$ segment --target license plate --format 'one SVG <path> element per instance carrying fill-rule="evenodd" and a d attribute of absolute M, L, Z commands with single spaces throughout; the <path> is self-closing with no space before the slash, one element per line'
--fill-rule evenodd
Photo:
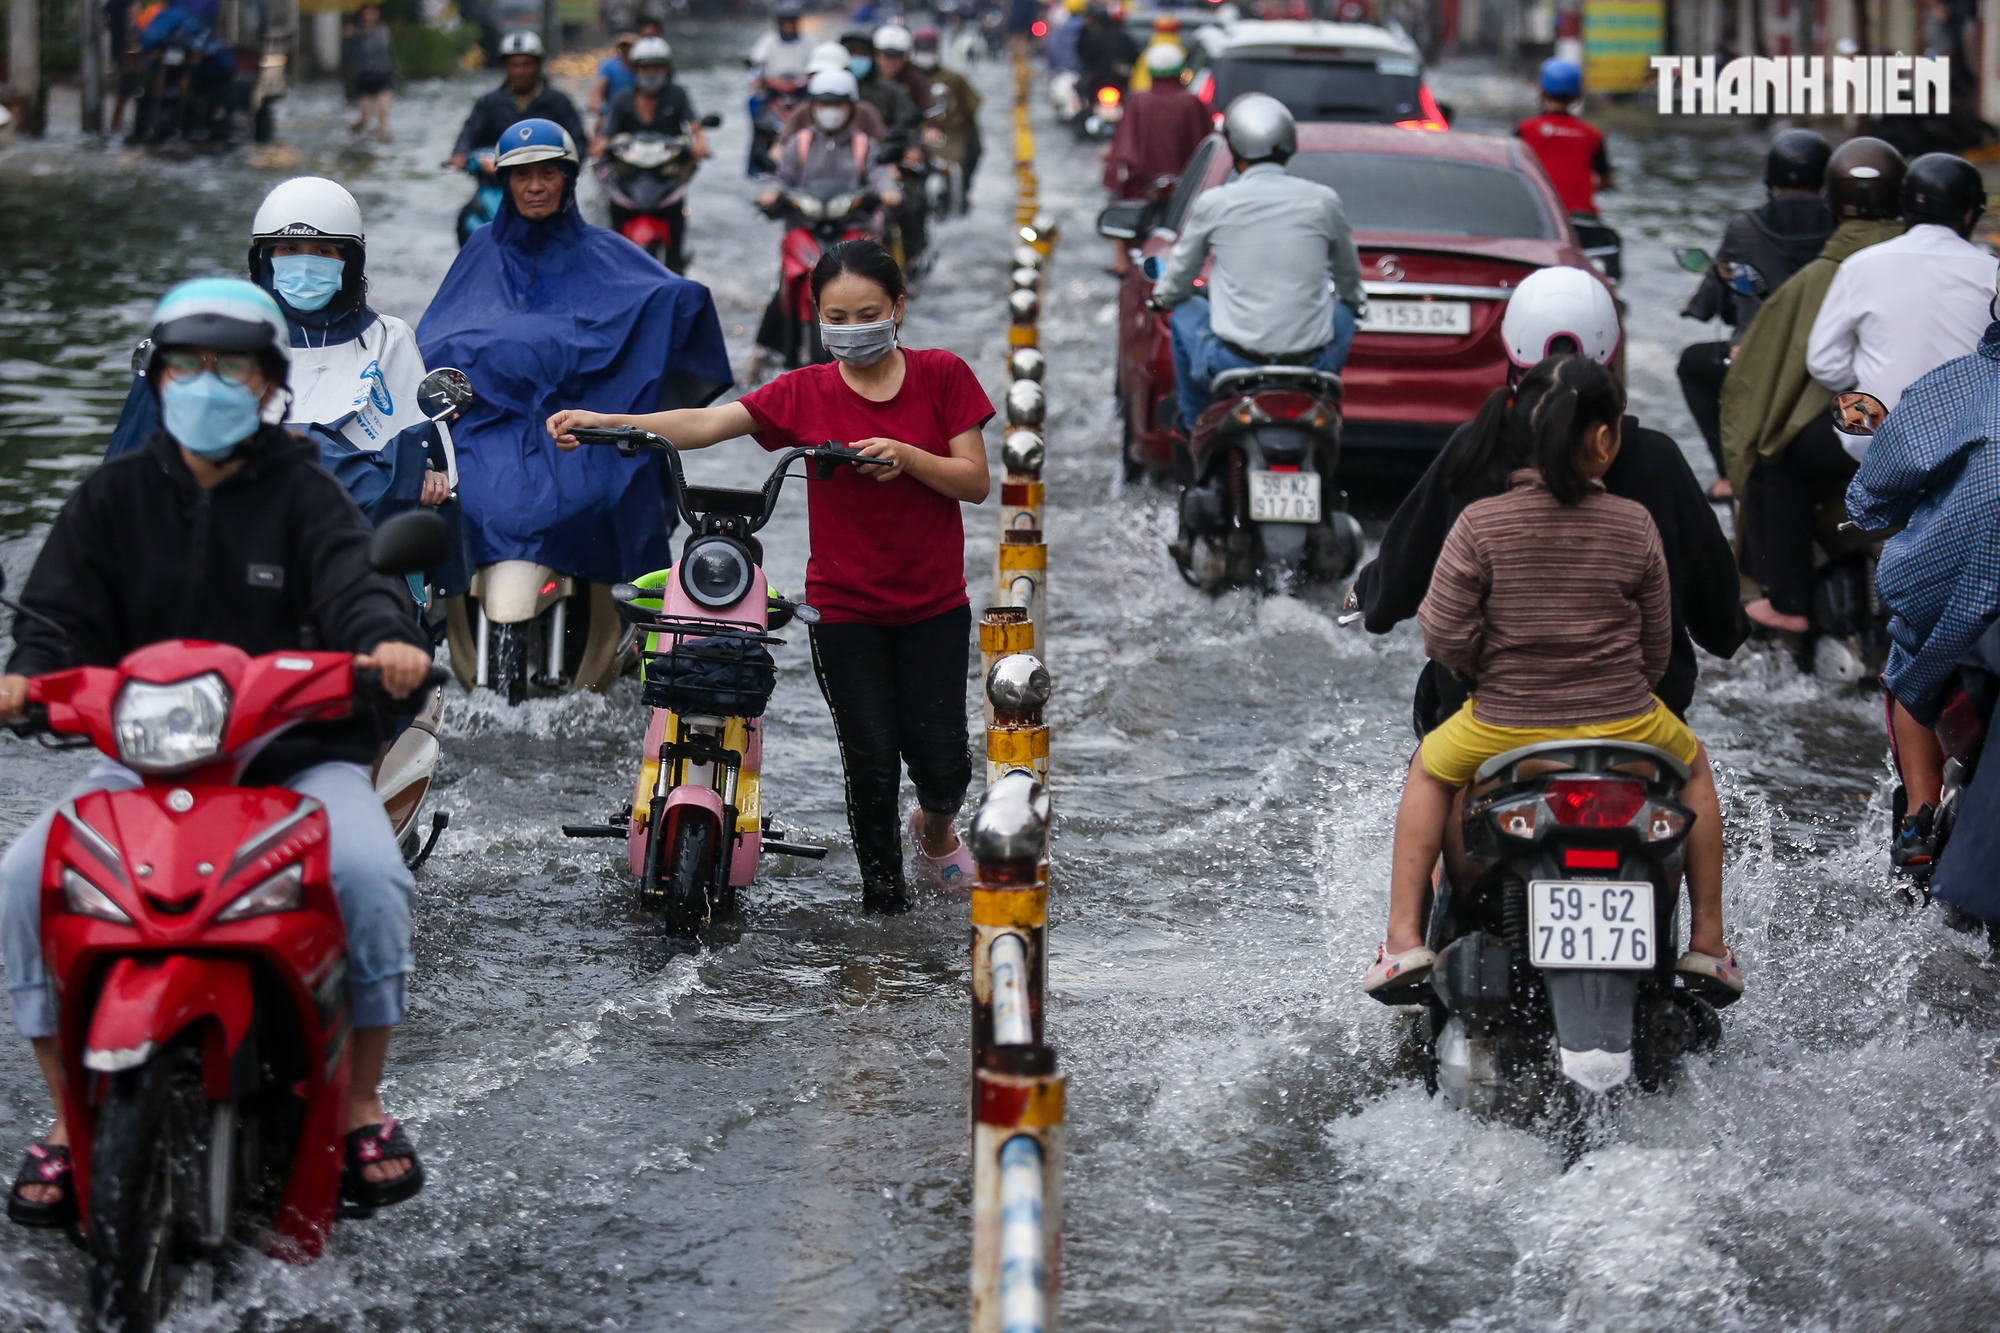
<path fill-rule="evenodd" d="M 1321 520 L 1320 477 L 1315 473 L 1286 473 L 1255 471 L 1249 474 L 1250 517 L 1253 521 L 1316 524 Z"/>
<path fill-rule="evenodd" d="M 1471 333 L 1471 306 L 1468 302 L 1383 299 L 1371 296 L 1357 331 L 1363 333 L 1416 334 L 1462 336 Z"/>
<path fill-rule="evenodd" d="M 1617 970 L 1641 970 L 1655 967 L 1658 961 L 1654 908 L 1654 885 L 1644 882 L 1536 880 L 1529 884 L 1531 927 L 1531 961 L 1536 967 L 1552 969 L 1577 968 Z"/>

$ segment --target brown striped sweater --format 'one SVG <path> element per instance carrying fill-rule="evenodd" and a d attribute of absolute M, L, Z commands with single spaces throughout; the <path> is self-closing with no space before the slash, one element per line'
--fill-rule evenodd
<path fill-rule="evenodd" d="M 1418 616 L 1429 656 L 1474 686 L 1474 716 L 1482 722 L 1509 727 L 1573 726 L 1626 719 L 1647 713 L 1656 705 L 1650 691 L 1668 666 L 1672 631 L 1670 589 L 1660 538 L 1646 509 L 1634 501 L 1610 495 L 1595 481 L 1581 503 L 1566 507 L 1552 496 L 1537 470 L 1513 472 L 1507 493 L 1476 502 L 1465 509 L 1448 534 Z"/>

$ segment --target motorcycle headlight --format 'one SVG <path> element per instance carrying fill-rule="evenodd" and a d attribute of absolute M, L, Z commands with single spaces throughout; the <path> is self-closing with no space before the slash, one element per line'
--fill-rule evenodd
<path fill-rule="evenodd" d="M 215 917 L 217 923 L 232 922 L 268 914 L 299 909 L 303 904 L 303 866 L 295 862 L 239 896 Z"/>
<path fill-rule="evenodd" d="M 734 605 L 748 592 L 753 578 L 752 565 L 744 549 L 727 538 L 711 538 L 692 544 L 684 553 L 679 572 L 682 587 L 695 602 L 710 609 L 719 610 Z"/>
<path fill-rule="evenodd" d="M 794 203 L 800 213 L 808 219 L 816 221 L 822 219 L 825 215 L 825 211 L 820 201 L 809 196 L 794 196 Z"/>
<path fill-rule="evenodd" d="M 62 877 L 66 910 L 72 913 L 118 924 L 132 925 L 131 918 L 119 905 L 99 888 L 72 869 L 65 867 Z"/>
<path fill-rule="evenodd" d="M 831 219 L 843 218 L 855 209 L 859 196 L 855 194 L 847 194 L 836 197 L 825 205 L 825 216 Z"/>
<path fill-rule="evenodd" d="M 213 672 L 167 685 L 129 680 L 120 691 L 112 713 L 120 761 L 130 768 L 143 773 L 172 773 L 210 760 L 218 756 L 231 705 L 231 694 L 219 675 Z"/>

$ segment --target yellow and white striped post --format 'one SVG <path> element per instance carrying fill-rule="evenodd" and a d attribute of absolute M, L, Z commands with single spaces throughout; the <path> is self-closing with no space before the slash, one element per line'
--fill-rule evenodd
<path fill-rule="evenodd" d="M 1024 428 L 1009 431 L 1003 440 L 1001 452 L 1003 471 L 1000 520 L 1002 533 L 1040 528 L 1045 495 L 1041 472 L 1045 456 L 1045 444 L 1039 432 Z"/>
<path fill-rule="evenodd" d="M 1000 658 L 988 671 L 985 683 L 989 715 L 986 745 L 988 786 L 996 786 L 1005 775 L 1015 772 L 1028 772 L 1037 782 L 1046 783 L 1048 775 L 1049 731 L 1043 715 L 1052 690 L 1050 675 L 1040 660 L 1031 654 L 1019 653 Z"/>
<path fill-rule="evenodd" d="M 989 606 L 983 612 L 979 629 L 980 645 L 983 659 L 982 678 L 990 672 L 999 660 L 1013 654 L 1031 652 L 1034 646 L 1034 628 L 1028 621 L 1026 608 L 1013 606 Z M 986 724 L 991 727 L 995 719 L 990 697 L 985 702 Z"/>
<path fill-rule="evenodd" d="M 1038 529 L 1011 529 L 1004 533 L 998 551 L 998 568 L 994 601 L 995 605 L 1019 607 L 1025 609 L 1028 629 L 1027 651 L 1040 651 L 1046 644 L 1047 547 L 1042 538 L 1042 531 Z"/>

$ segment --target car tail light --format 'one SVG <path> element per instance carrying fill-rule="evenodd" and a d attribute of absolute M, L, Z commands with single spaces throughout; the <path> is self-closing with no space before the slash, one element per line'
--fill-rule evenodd
<path fill-rule="evenodd" d="M 1555 779 L 1548 784 L 1544 798 L 1557 824 L 1573 827 L 1607 829 L 1628 826 L 1646 801 L 1645 786 L 1636 780 L 1586 778 L 1582 779 Z"/>
<path fill-rule="evenodd" d="M 1118 88 L 1107 86 L 1099 89 L 1096 96 L 1099 104 L 1107 109 L 1116 108 L 1119 104 L 1121 95 Z"/>
<path fill-rule="evenodd" d="M 1421 118 L 1401 121 L 1395 123 L 1398 128 L 1431 132 L 1445 132 L 1449 127 L 1428 86 L 1419 86 L 1420 107 L 1423 114 Z"/>
<path fill-rule="evenodd" d="M 1568 848 L 1564 850 L 1563 862 L 1565 869 L 1618 870 L 1620 863 L 1620 854 L 1617 850 L 1603 849 Z"/>
<path fill-rule="evenodd" d="M 1211 71 L 1204 70 L 1198 75 L 1195 81 L 1193 89 L 1196 96 L 1204 105 L 1212 107 L 1215 95 L 1213 75 Z"/>

